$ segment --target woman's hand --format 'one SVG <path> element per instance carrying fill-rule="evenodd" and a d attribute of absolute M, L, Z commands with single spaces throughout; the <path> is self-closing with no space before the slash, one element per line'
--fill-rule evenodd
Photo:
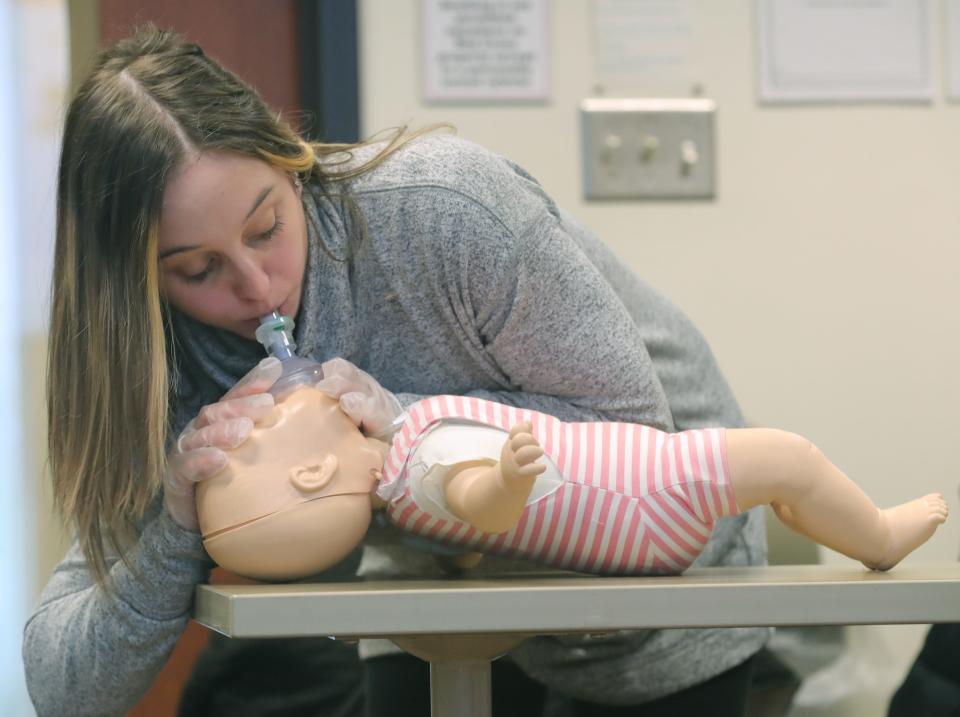
<path fill-rule="evenodd" d="M 366 435 L 388 440 L 396 428 L 394 422 L 403 412 L 402 406 L 393 394 L 384 388 L 371 376 L 344 359 L 336 358 L 322 364 L 324 378 L 316 384 L 317 388 L 334 398 L 339 399 L 341 409 L 349 416 Z"/>
<path fill-rule="evenodd" d="M 274 398 L 267 392 L 283 371 L 279 359 L 271 357 L 260 362 L 216 403 L 205 406 L 185 428 L 168 460 L 168 466 L 164 481 L 164 506 L 176 524 L 185 529 L 197 532 L 199 528 L 195 502 L 195 484 L 214 475 L 226 465 L 227 457 L 224 451 L 237 447 L 248 437 L 255 424 L 269 415 L 274 407 Z"/>

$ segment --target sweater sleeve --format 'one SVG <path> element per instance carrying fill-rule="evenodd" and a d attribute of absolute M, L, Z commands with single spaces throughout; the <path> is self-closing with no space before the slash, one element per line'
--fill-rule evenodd
<path fill-rule="evenodd" d="M 190 618 L 195 586 L 207 578 L 211 565 L 202 548 L 200 535 L 180 529 L 163 510 L 146 523 L 137 543 L 130 550 L 126 563 L 111 555 L 107 590 L 96 584 L 76 540 L 53 573 L 24 629 L 23 655 L 29 693 L 39 715 L 121 715 L 149 688 Z"/>
<path fill-rule="evenodd" d="M 589 260 L 555 215 L 545 210 L 517 228 L 505 222 L 502 231 L 462 245 L 463 293 L 469 303 L 478 340 L 486 357 L 501 371 L 505 390 L 474 390 L 469 395 L 542 411 L 566 420 L 631 421 L 673 431 L 674 426 L 666 397 L 638 327 L 612 286 Z"/>
<path fill-rule="evenodd" d="M 572 237 L 547 198 L 537 196 L 521 176 L 506 175 L 515 186 L 504 186 L 502 198 L 477 197 L 464 192 L 447 194 L 440 200 L 446 225 L 414 253 L 441 257 L 431 280 L 437 282 L 435 292 L 450 309 L 446 316 L 456 318 L 456 330 L 492 380 L 468 393 L 472 396 L 542 411 L 564 420 L 633 421 L 669 431 L 674 428 L 667 399 L 636 322 L 613 288 Z"/>
<path fill-rule="evenodd" d="M 637 326 L 617 294 L 552 215 L 544 211 L 542 220 L 518 235 L 496 219 L 476 217 L 470 223 L 485 230 L 482 235 L 463 231 L 458 242 L 436 247 L 449 255 L 441 262 L 443 282 L 460 330 L 492 377 L 494 386 L 467 390 L 469 396 L 540 411 L 567 421 L 624 421 L 642 423 L 667 431 L 674 427 L 667 399 Z M 400 402 L 407 405 L 426 396 L 401 393 Z M 465 217 L 482 210 L 467 206 L 463 209 Z"/>

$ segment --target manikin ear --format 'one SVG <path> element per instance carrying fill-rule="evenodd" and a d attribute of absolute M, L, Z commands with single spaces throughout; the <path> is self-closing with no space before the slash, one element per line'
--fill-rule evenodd
<path fill-rule="evenodd" d="M 294 466 L 290 471 L 290 480 L 300 490 L 310 492 L 322 489 L 331 481 L 338 468 L 338 462 L 336 456 L 329 454 L 318 465 L 300 466 Z"/>

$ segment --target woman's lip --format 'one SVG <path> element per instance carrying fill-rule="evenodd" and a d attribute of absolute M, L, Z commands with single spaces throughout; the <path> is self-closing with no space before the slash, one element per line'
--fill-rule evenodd
<path fill-rule="evenodd" d="M 285 316 L 283 309 L 284 305 L 282 304 L 275 308 L 258 315 L 248 320 L 248 322 L 254 322 L 258 324 L 262 321 L 263 317 L 269 316 L 273 313 L 276 313 L 281 316 Z"/>

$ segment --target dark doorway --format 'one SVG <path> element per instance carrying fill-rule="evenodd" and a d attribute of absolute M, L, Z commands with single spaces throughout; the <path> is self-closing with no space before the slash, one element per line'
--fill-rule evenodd
<path fill-rule="evenodd" d="M 359 135 L 359 109 L 356 0 L 167 0 L 100 0 L 100 44 L 107 44 L 128 34 L 138 25 L 148 22 L 176 30 L 203 47 L 206 52 L 257 89 L 270 106 L 281 112 L 310 139 L 325 142 L 355 142 Z"/>

